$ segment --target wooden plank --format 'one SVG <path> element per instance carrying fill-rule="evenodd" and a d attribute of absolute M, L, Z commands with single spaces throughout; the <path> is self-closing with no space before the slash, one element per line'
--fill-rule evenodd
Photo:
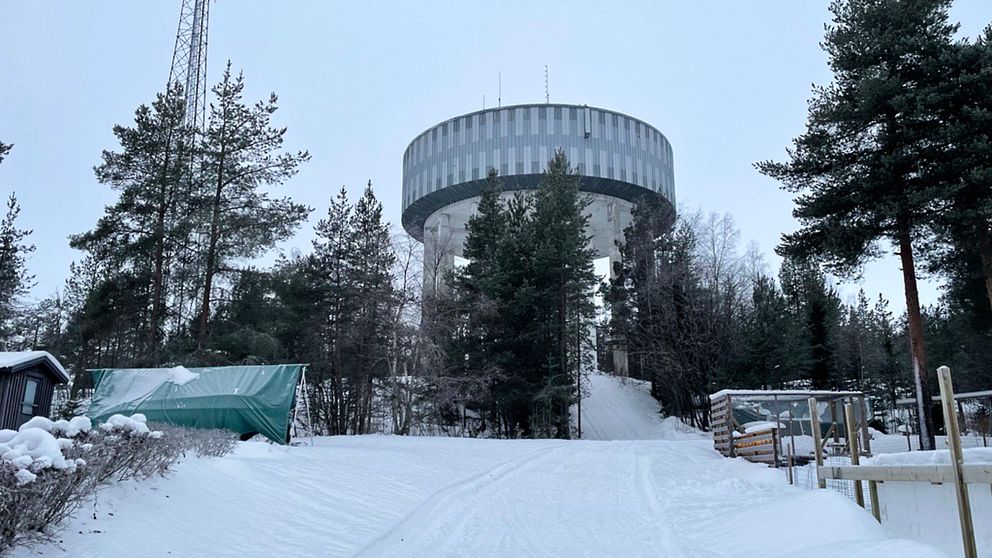
<path fill-rule="evenodd" d="M 859 466 L 859 453 L 857 427 L 854 421 L 853 405 L 847 402 L 844 406 L 845 425 L 847 432 L 846 436 L 849 445 L 850 457 L 853 466 Z M 862 484 L 860 480 L 854 480 L 854 486 L 855 498 L 856 502 L 860 507 L 865 508 L 864 496 L 862 490 Z"/>
<path fill-rule="evenodd" d="M 863 466 L 824 466 L 818 467 L 818 479 L 878 481 L 879 482 L 910 482 L 949 483 L 953 482 L 954 476 L 951 465 L 911 465 L 889 466 L 867 465 Z M 962 465 L 962 480 L 968 484 L 992 484 L 992 463 L 974 464 L 967 464 Z"/>
<path fill-rule="evenodd" d="M 810 417 L 814 442 L 816 467 L 818 471 L 823 465 L 823 455 L 818 408 L 816 399 L 812 397 L 808 399 L 808 404 L 810 412 Z M 818 474 L 818 486 L 821 490 L 826 488 L 826 484 L 824 480 L 820 479 Z"/>
<path fill-rule="evenodd" d="M 978 554 L 969 496 L 966 484 L 963 479 L 964 458 L 961 446 L 960 433 L 957 414 L 955 407 L 952 381 L 949 368 L 945 365 L 938 368 L 938 378 L 945 426 L 948 436 L 948 443 L 951 460 L 951 468 L 956 491 L 960 525 L 964 554 L 965 558 L 977 558 Z"/>

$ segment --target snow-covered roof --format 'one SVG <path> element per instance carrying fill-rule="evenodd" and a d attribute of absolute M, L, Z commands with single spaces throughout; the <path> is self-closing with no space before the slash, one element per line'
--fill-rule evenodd
<path fill-rule="evenodd" d="M 844 391 L 812 390 L 750 390 L 724 389 L 709 396 L 711 400 L 728 396 L 735 397 L 766 398 L 770 400 L 774 399 L 789 400 L 803 400 L 813 397 L 820 399 L 832 399 L 848 397 L 863 397 L 862 392 Z"/>
<path fill-rule="evenodd" d="M 58 376 L 64 382 L 70 382 L 69 375 L 56 358 L 47 351 L 20 351 L 18 352 L 0 352 L 0 371 L 10 371 L 15 372 L 21 369 L 43 362 L 47 363 L 52 372 Z"/>

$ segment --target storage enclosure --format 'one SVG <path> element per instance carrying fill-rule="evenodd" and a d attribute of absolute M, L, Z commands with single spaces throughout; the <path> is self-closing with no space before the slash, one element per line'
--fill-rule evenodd
<path fill-rule="evenodd" d="M 864 454 L 870 455 L 870 438 L 867 422 L 868 413 L 863 394 L 858 392 L 789 390 L 724 390 L 710 395 L 711 425 L 715 449 L 727 457 L 743 457 L 749 460 L 779 466 L 790 452 L 799 463 L 809 460 L 815 451 L 810 423 L 809 398 L 816 398 L 821 427 L 821 438 L 829 451 L 843 452 L 846 445 L 839 441 L 846 436 L 843 404 L 852 403 L 855 410 L 856 431 L 860 434 L 859 446 Z"/>
<path fill-rule="evenodd" d="M 214 428 L 230 430 L 246 438 L 258 433 L 277 443 L 288 444 L 292 413 L 295 406 L 297 389 L 306 365 L 299 364 L 189 368 L 102 369 L 90 370 L 96 388 L 87 415 L 96 422 L 102 422 L 115 414 L 143 413 L 149 422 L 158 422 L 187 427 L 209 429 Z"/>
<path fill-rule="evenodd" d="M 22 351 L 20 352 L 0 352 L 0 429 L 15 429 L 34 416 L 49 416 L 51 412 L 51 405 L 55 385 L 69 383 L 69 376 L 58 360 L 46 351 Z"/>

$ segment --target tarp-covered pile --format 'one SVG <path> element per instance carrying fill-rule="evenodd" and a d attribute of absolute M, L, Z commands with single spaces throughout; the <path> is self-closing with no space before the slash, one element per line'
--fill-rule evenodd
<path fill-rule="evenodd" d="M 287 443 L 290 423 L 296 392 L 304 366 L 299 364 L 186 368 L 105 369 L 91 370 L 96 388 L 86 415 L 100 423 L 115 414 L 143 413 L 149 422 L 159 422 L 195 428 L 224 428 L 242 435 L 258 432 L 276 443 Z"/>

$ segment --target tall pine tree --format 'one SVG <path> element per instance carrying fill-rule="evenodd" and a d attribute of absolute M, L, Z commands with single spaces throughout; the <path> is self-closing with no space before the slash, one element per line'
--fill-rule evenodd
<path fill-rule="evenodd" d="M 171 258 L 179 246 L 188 240 L 190 225 L 187 216 L 189 208 L 184 189 L 188 185 L 192 145 L 190 129 L 184 125 L 185 105 L 181 90 L 178 86 L 158 96 L 151 106 L 142 105 L 136 110 L 134 127 L 115 126 L 113 131 L 121 146 L 121 151 L 103 151 L 103 163 L 94 169 L 98 180 L 119 192 L 118 202 L 108 207 L 92 231 L 71 237 L 71 246 L 88 252 L 109 269 L 128 276 L 148 302 L 146 308 L 136 308 L 135 324 L 142 323 L 144 339 L 141 349 L 149 358 L 149 363 L 156 363 L 161 344 L 168 297 L 167 284 Z"/>
<path fill-rule="evenodd" d="M 836 0 L 830 4 L 834 22 L 828 27 L 824 44 L 835 79 L 829 86 L 816 88 L 810 104 L 806 133 L 795 140 L 787 163 L 764 162 L 757 165 L 762 172 L 782 181 L 786 190 L 797 194 L 795 213 L 803 228 L 785 236 L 779 250 L 783 255 L 817 258 L 839 273 L 850 273 L 879 252 L 876 242 L 881 239 L 893 241 L 902 263 L 914 375 L 916 380 L 921 448 L 934 448 L 934 435 L 930 404 L 930 389 L 913 245 L 933 218 L 935 201 L 946 197 L 945 185 L 933 172 L 933 154 L 943 150 L 940 109 L 947 93 L 946 51 L 951 47 L 956 26 L 948 22 L 947 10 L 951 0 Z"/>
<path fill-rule="evenodd" d="M 272 115 L 277 109 L 277 97 L 273 92 L 268 99 L 249 106 L 243 102 L 244 80 L 243 75 L 232 76 L 229 62 L 220 81 L 212 90 L 217 100 L 212 104 L 202 148 L 202 168 L 199 206 L 202 210 L 203 272 L 197 343 L 202 348 L 207 341 L 211 311 L 218 276 L 231 270 L 235 259 L 254 257 L 290 236 L 307 217 L 310 209 L 287 198 L 272 198 L 266 189 L 281 184 L 296 173 L 299 165 L 309 159 L 308 152 L 280 153 L 287 128 L 275 128 L 270 125 Z"/>

